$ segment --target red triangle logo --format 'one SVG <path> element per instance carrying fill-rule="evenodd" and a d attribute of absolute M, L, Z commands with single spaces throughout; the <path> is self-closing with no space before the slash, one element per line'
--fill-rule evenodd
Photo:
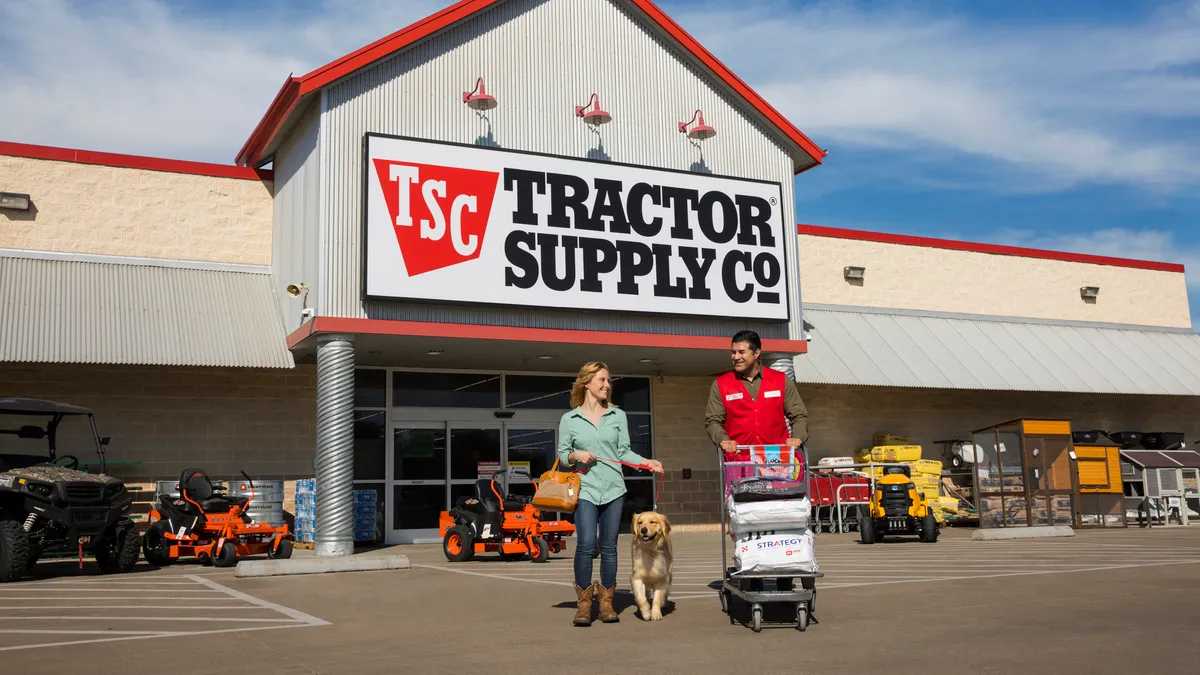
<path fill-rule="evenodd" d="M 373 159 L 374 165 L 402 257 L 410 277 L 479 258 L 482 249 L 495 193 L 498 187 L 499 173 L 433 165 Z"/>

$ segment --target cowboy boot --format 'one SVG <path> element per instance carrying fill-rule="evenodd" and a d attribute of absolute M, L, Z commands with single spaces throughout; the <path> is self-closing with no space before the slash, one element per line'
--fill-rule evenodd
<path fill-rule="evenodd" d="M 612 604 L 616 588 L 615 584 L 610 588 L 607 589 L 597 583 L 599 599 L 599 617 L 602 622 L 607 623 L 614 623 L 619 622 L 619 616 L 615 611 Z"/>
<path fill-rule="evenodd" d="M 595 584 L 590 584 L 585 588 L 581 588 L 577 585 L 574 586 L 577 593 L 577 609 L 573 621 L 574 625 L 583 627 L 590 626 L 592 622 L 592 607 Z"/>

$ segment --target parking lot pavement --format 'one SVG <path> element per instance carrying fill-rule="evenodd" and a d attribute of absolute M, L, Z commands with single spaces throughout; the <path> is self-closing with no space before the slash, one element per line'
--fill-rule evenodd
<path fill-rule="evenodd" d="M 876 672 L 923 675 L 1192 673 L 1200 657 L 1200 528 L 1082 532 L 1067 540 L 972 542 L 967 531 L 948 530 L 936 545 L 907 540 L 863 547 L 849 535 L 819 535 L 816 554 L 827 576 L 819 583 L 818 623 L 801 634 L 789 622 L 768 625 L 757 635 L 745 627 L 746 607 L 735 607 L 733 619 L 723 613 L 711 584 L 720 575 L 720 541 L 715 533 L 686 533 L 674 537 L 678 554 L 676 585 L 663 622 L 641 622 L 625 593 L 616 598 L 621 623 L 572 627 L 571 548 L 546 563 L 506 562 L 484 555 L 469 563 L 448 564 L 437 546 L 400 547 L 415 563 L 414 569 L 291 577 L 235 578 L 228 571 L 188 564 L 121 577 L 72 577 L 70 581 L 190 581 L 193 575 L 286 611 L 274 614 L 247 606 L 250 617 L 319 617 L 321 624 L 272 622 L 294 630 L 263 630 L 257 625 L 188 626 L 185 642 L 168 635 L 109 636 L 75 635 L 54 642 L 104 638 L 104 642 L 0 653 L 0 668 L 25 675 L 72 673 L 95 675 L 162 670 L 170 675 L 303 673 L 373 675 L 404 673 L 519 673 L 579 670 L 594 673 L 816 673 L 834 675 Z M 623 537 L 618 585 L 628 588 L 628 551 Z M 122 629 L 106 624 L 105 630 L 170 630 L 153 624 Z M 170 585 L 173 589 L 218 590 L 207 584 Z M 220 609 L 200 610 L 212 616 L 232 616 L 223 601 Z M 766 619 L 791 619 L 790 607 L 781 613 L 768 612 Z M 199 602 L 190 594 L 174 593 L 182 604 Z M 207 598 L 234 597 L 226 593 L 198 594 Z M 47 577 L 29 588 L 51 587 Z"/>
<path fill-rule="evenodd" d="M 1115 541 L 1110 533 L 1083 532 L 1065 546 L 1062 540 L 1017 540 L 996 547 L 997 542 L 974 542 L 969 539 L 970 530 L 947 529 L 937 544 L 923 544 L 910 537 L 891 539 L 869 547 L 858 544 L 857 535 L 818 535 L 815 554 L 824 577 L 819 582 L 819 590 L 885 585 L 1007 578 L 1011 577 L 1070 574 L 1082 572 L 1200 563 L 1200 548 L 1179 544 L 1165 531 L 1161 537 L 1156 531 L 1149 541 Z M 524 582 L 572 587 L 571 547 L 545 564 L 497 563 L 494 555 L 482 554 L 468 563 L 448 563 L 439 546 L 413 546 L 407 552 L 414 566 L 456 574 L 481 576 L 505 582 Z M 672 600 L 711 599 L 722 574 L 721 550 L 716 533 L 674 536 L 675 571 L 671 594 Z M 620 566 L 627 569 L 630 539 L 626 535 L 619 540 Z M 729 545 L 727 563 L 732 564 L 733 549 Z"/>
<path fill-rule="evenodd" d="M 114 642 L 126 642 L 157 638 L 174 638 L 322 625 L 327 622 L 304 613 L 259 599 L 228 587 L 209 577 L 229 575 L 200 574 L 205 568 L 192 567 L 155 574 L 130 574 L 118 576 L 93 576 L 71 575 L 64 578 L 42 578 L 0 586 L 0 653 Z M 64 563 L 53 563 L 45 567 L 62 568 Z M 2 660 L 12 664 L 12 654 Z"/>

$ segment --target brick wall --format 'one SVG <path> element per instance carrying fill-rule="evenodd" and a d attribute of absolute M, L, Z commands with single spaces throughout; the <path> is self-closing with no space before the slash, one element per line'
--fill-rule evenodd
<path fill-rule="evenodd" d="M 1071 418 L 1073 429 L 1184 431 L 1189 441 L 1200 438 L 1200 397 L 1132 396 L 904 389 L 801 384 L 797 386 L 810 413 L 810 457 L 813 463 L 825 456 L 852 455 L 856 449 L 870 445 L 873 433 L 886 432 L 909 436 L 915 444 L 923 445 L 925 457 L 941 458 L 942 448 L 933 441 L 967 436 L 971 430 L 1020 417 Z M 667 471 L 658 508 L 675 523 L 686 525 L 718 522 L 720 498 L 715 449 L 703 431 L 703 414 L 710 378 L 665 378 L 654 386 L 655 453 Z M 682 479 L 682 468 L 691 468 L 692 479 Z"/>
<path fill-rule="evenodd" d="M 962 313 L 1178 327 L 1191 327 L 1185 274 L 1140 269 L 862 241 L 807 235 L 799 236 L 801 286 L 805 302 Z M 844 266 L 865 266 L 865 280 L 852 284 L 843 278 Z M 1079 292 L 1082 286 L 1098 286 L 1101 292 L 1094 302 L 1082 300 Z"/>
<path fill-rule="evenodd" d="M 140 466 L 112 466 L 109 473 L 131 482 L 177 479 L 183 468 L 201 467 L 214 479 L 227 479 L 244 470 L 256 479 L 293 479 L 314 474 L 315 438 L 315 366 L 301 366 L 291 371 L 202 368 L 174 368 L 58 365 L 36 366 L 0 364 L 0 391 L 6 395 L 45 398 L 93 408 L 100 435 L 112 437 L 107 456 L 111 460 L 141 460 Z M 89 450 L 77 453 L 81 462 L 94 461 L 95 455 Z M 68 438 L 59 447 L 80 448 L 79 442 Z"/>
<path fill-rule="evenodd" d="M 30 194 L 35 213 L 5 212 L 0 218 L 0 248 L 5 248 L 267 265 L 271 264 L 272 210 L 271 183 L 258 181 L 5 156 L 0 156 L 0 190 Z"/>

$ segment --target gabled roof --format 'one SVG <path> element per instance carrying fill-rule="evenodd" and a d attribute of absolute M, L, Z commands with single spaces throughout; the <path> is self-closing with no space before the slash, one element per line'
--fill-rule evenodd
<path fill-rule="evenodd" d="M 261 162 L 267 149 L 290 117 L 303 102 L 326 86 L 478 13 L 505 0 L 462 0 L 455 4 L 364 47 L 299 77 L 289 76 L 259 123 L 236 157 L 235 164 L 252 167 Z M 624 0 L 639 9 L 648 18 L 673 38 L 685 50 L 700 61 L 720 80 L 731 88 L 814 161 L 800 168 L 797 173 L 820 164 L 826 153 L 702 46 L 650 0 Z"/>

